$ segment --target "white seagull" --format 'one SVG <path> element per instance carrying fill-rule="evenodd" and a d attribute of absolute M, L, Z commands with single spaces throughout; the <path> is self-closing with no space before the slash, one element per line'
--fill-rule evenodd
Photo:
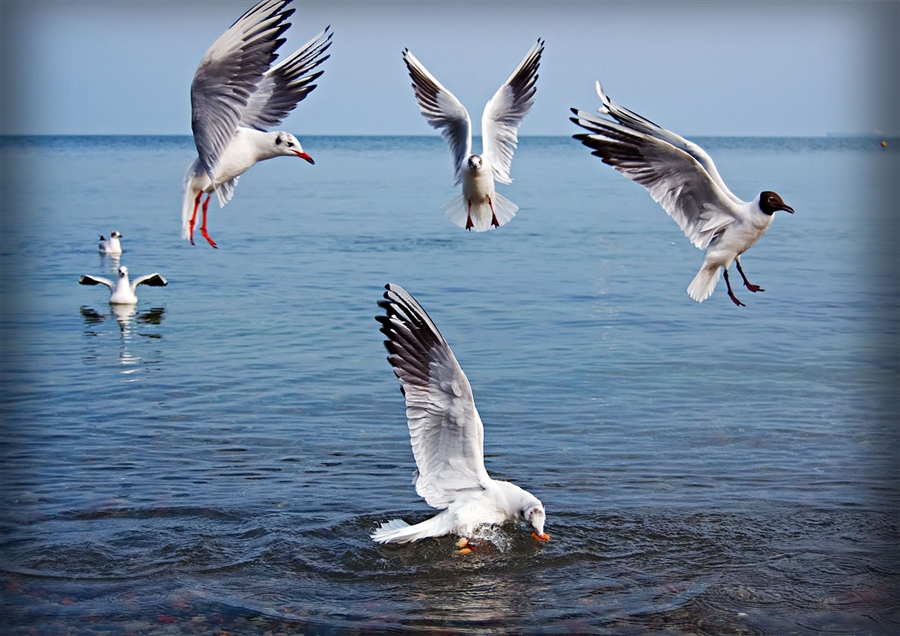
<path fill-rule="evenodd" d="M 155 287 L 166 286 L 168 281 L 158 273 L 138 277 L 131 283 L 128 276 L 128 268 L 121 265 L 118 269 L 118 280 L 114 282 L 102 277 L 87 275 L 80 276 L 79 283 L 83 285 L 105 285 L 109 288 L 111 293 L 108 303 L 119 305 L 132 305 L 137 303 L 137 297 L 135 291 L 138 285 L 144 284 Z"/>
<path fill-rule="evenodd" d="M 429 519 L 411 526 L 399 519 L 383 523 L 371 536 L 378 543 L 406 543 L 424 538 L 454 534 L 463 538 L 457 545 L 467 551 L 466 545 L 477 529 L 486 524 L 501 524 L 510 520 L 522 520 L 531 525 L 535 539 L 547 541 L 551 538 L 544 533 L 545 511 L 541 502 L 533 495 L 510 482 L 493 480 L 485 470 L 483 455 L 483 424 L 476 409 L 470 384 L 447 343 L 420 304 L 400 286 L 388 284 L 383 299 L 378 304 L 387 314 L 376 317 L 386 338 L 384 344 L 405 398 L 411 444 L 418 470 L 415 481 L 416 491 L 430 506 L 444 511 Z"/>
<path fill-rule="evenodd" d="M 574 135 L 604 162 L 647 189 L 652 197 L 677 223 L 687 237 L 696 247 L 705 251 L 704 263 L 686 291 L 692 299 L 701 303 L 712 294 L 719 277 L 719 272 L 723 270 L 729 298 L 738 306 L 745 306 L 734 294 L 729 280 L 728 269 L 734 261 L 747 289 L 753 292 L 762 292 L 762 288 L 749 282 L 741 267 L 740 256 L 763 236 L 771 224 L 775 211 L 795 212 L 775 192 L 763 191 L 752 201 L 743 201 L 732 193 L 721 178 L 710 156 L 699 146 L 627 109 L 610 99 L 597 81 L 596 90 L 604 106 L 599 111 L 614 118 L 615 122 L 575 109 L 571 121 L 588 130 L 589 134 Z"/>
<path fill-rule="evenodd" d="M 207 209 L 211 193 L 215 191 L 221 208 L 231 199 L 239 177 L 257 162 L 279 156 L 297 156 L 314 165 L 313 159 L 291 133 L 267 130 L 278 125 L 317 86 L 313 83 L 324 71 L 311 72 L 330 56 L 324 54 L 331 44 L 330 26 L 273 68 L 277 50 L 284 42 L 282 36 L 290 25 L 286 20 L 294 11 L 285 7 L 291 0 L 262 0 L 242 16 L 208 49 L 196 71 L 191 87 L 192 127 L 198 157 L 190 166 L 185 177 L 182 216 L 182 238 L 193 240 L 193 232 L 198 208 L 203 194 L 207 195 L 202 207 L 201 233 L 212 247 L 217 247 L 206 231 Z"/>
<path fill-rule="evenodd" d="M 113 231 L 108 240 L 102 235 L 100 235 L 99 244 L 98 248 L 100 253 L 112 255 L 120 255 L 122 251 L 120 240 L 122 236 L 118 231 Z"/>
<path fill-rule="evenodd" d="M 536 43 L 484 108 L 482 119 L 482 155 L 472 154 L 472 132 L 469 114 L 460 101 L 437 80 L 416 58 L 408 49 L 404 50 L 403 57 L 413 82 L 412 86 L 422 115 L 431 126 L 440 130 L 443 138 L 449 144 L 455 171 L 455 185 L 462 183 L 462 195 L 446 203 L 444 209 L 448 218 L 458 226 L 479 232 L 504 225 L 515 216 L 518 206 L 495 191 L 495 181 L 505 184 L 511 184 L 510 167 L 513 153 L 517 145 L 517 129 L 533 104 L 539 65 L 545 43 L 539 38 Z"/>

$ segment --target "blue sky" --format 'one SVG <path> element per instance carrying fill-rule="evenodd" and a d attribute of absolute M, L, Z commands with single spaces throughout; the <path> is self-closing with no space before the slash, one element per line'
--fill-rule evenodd
<path fill-rule="evenodd" d="M 519 2 L 295 0 L 296 11 L 283 53 L 293 51 L 330 23 L 336 35 L 318 89 L 281 126 L 297 134 L 435 134 L 418 113 L 400 53 L 407 46 L 464 103 L 477 123 L 483 106 L 539 36 L 546 40 L 535 106 L 519 130 L 521 135 L 569 135 L 575 127 L 567 121 L 569 107 L 596 109 L 594 79 L 600 79 L 613 99 L 684 135 L 821 135 L 829 133 L 900 135 L 900 38 L 900 2 L 740 2 L 609 2 L 525 1 Z M 189 86 L 197 64 L 208 47 L 253 1 L 127 0 L 119 2 L 3 0 L 0 9 L 2 84 L 0 131 L 4 134 L 190 134 Z"/>

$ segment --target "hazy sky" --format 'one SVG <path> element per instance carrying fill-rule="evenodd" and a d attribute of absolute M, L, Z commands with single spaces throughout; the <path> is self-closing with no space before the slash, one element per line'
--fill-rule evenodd
<path fill-rule="evenodd" d="M 475 122 L 480 122 L 481 109 L 539 36 L 546 40 L 535 105 L 520 129 L 521 135 L 567 135 L 575 131 L 567 116 L 569 107 L 597 108 L 593 84 L 599 78 L 613 99 L 684 135 L 820 135 L 828 133 L 900 134 L 900 2 L 757 1 L 682 2 L 528 1 L 515 2 L 295 0 L 295 12 L 282 55 L 299 47 L 330 23 L 335 39 L 319 86 L 281 126 L 298 134 L 436 134 L 419 115 L 400 52 L 407 46 L 466 106 Z M 3 134 L 190 134 L 189 87 L 195 68 L 208 46 L 251 5 L 252 1 L 143 0 L 89 1 L 0 0 L 0 52 L 2 59 L 0 130 Z"/>

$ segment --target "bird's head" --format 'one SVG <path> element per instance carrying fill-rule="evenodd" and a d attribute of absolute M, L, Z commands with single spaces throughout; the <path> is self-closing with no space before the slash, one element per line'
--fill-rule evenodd
<path fill-rule="evenodd" d="M 274 143 L 277 154 L 289 156 L 293 155 L 303 159 L 314 165 L 315 163 L 312 157 L 304 151 L 300 143 L 293 134 L 285 132 L 275 133 Z"/>
<path fill-rule="evenodd" d="M 468 157 L 467 162 L 468 168 L 473 171 L 477 171 L 480 170 L 483 164 L 483 158 L 479 155 L 472 155 Z"/>
<path fill-rule="evenodd" d="M 540 501 L 534 498 L 530 505 L 522 511 L 522 517 L 526 522 L 530 524 L 533 529 L 532 537 L 541 541 L 550 541 L 550 536 L 544 533 L 544 526 L 546 518 L 544 507 Z"/>
<path fill-rule="evenodd" d="M 112 237 L 110 238 L 120 238 L 123 236 L 117 231 L 113 231 L 110 236 Z"/>
<path fill-rule="evenodd" d="M 120 278 L 125 277 L 128 275 L 128 268 L 123 265 L 118 268 L 118 274 Z"/>
<path fill-rule="evenodd" d="M 784 203 L 780 196 L 777 193 L 769 191 L 762 191 L 759 196 L 759 207 L 764 213 L 771 216 L 778 210 L 783 210 L 792 214 L 794 213 L 793 208 Z"/>

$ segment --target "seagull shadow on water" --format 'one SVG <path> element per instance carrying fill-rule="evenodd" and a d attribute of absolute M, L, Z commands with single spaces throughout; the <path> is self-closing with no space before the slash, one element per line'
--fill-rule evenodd
<path fill-rule="evenodd" d="M 110 313 L 101 313 L 88 306 L 81 306 L 80 312 L 88 328 L 87 335 L 98 336 L 102 334 L 92 329 L 100 326 L 108 319 L 115 319 L 123 336 L 135 336 L 158 339 L 164 337 L 160 333 L 145 333 L 133 330 L 133 325 L 149 325 L 160 326 L 167 310 L 163 307 L 156 307 L 145 310 L 138 311 L 134 305 L 110 305 Z"/>

